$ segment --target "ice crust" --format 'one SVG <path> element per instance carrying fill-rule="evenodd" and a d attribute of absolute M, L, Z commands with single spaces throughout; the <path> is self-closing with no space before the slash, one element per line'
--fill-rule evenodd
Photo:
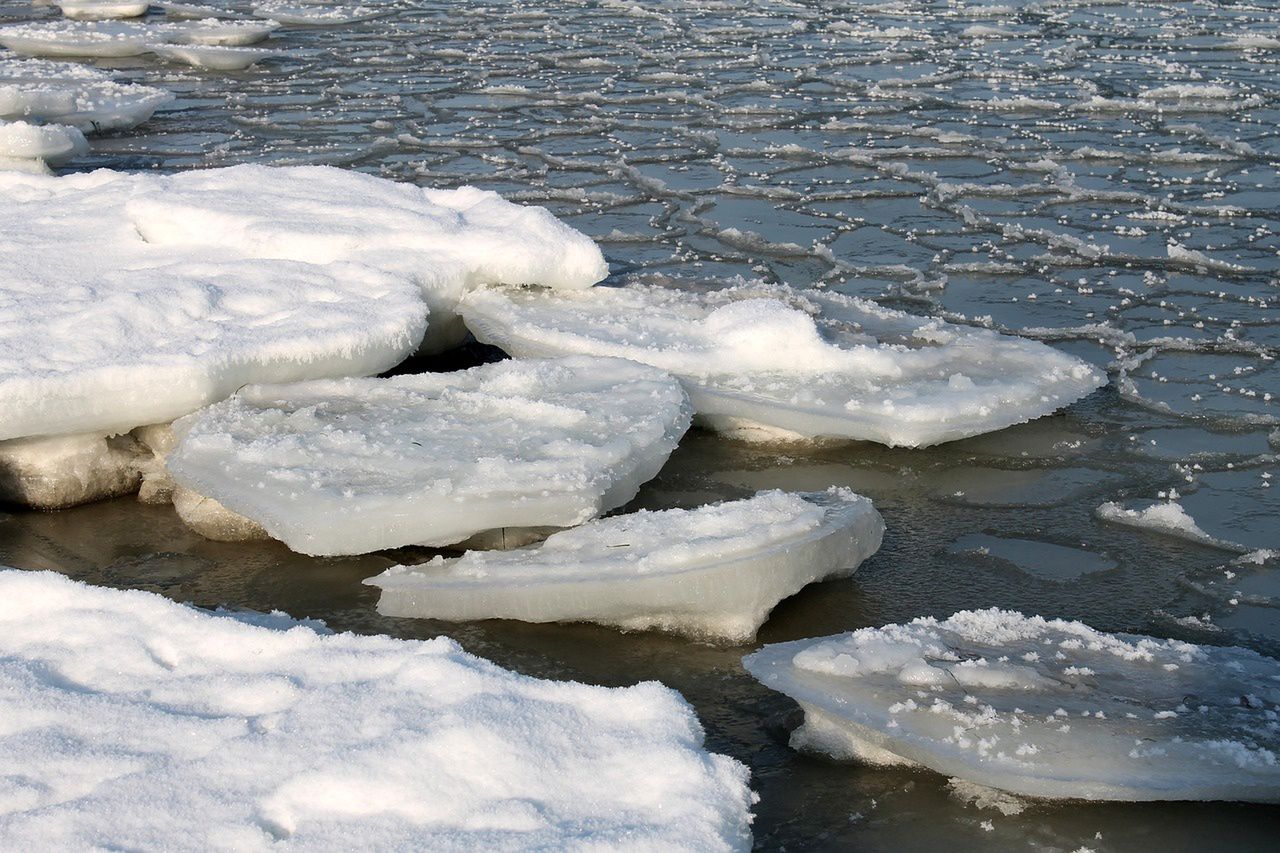
<path fill-rule="evenodd" d="M 165 42 L 184 44 L 241 46 L 263 41 L 280 25 L 276 21 L 234 21 L 207 19 L 191 22 L 143 23 L 120 21 L 59 21 L 19 24 L 0 28 L 0 45 L 23 55 L 50 57 L 85 57 L 108 58 L 135 56 L 147 52 L 150 44 Z"/>
<path fill-rule="evenodd" d="M 831 637 L 771 645 L 743 659 L 747 669 L 766 686 L 792 696 L 805 710 L 805 724 L 793 735 L 793 745 L 873 762 L 915 764 L 990 787 L 1036 797 L 1100 800 L 1205 800 L 1280 801 L 1280 662 L 1243 648 L 1217 648 L 1135 635 L 1102 633 L 1082 624 L 992 609 L 960 612 L 943 621 L 930 618 Z"/>
<path fill-rule="evenodd" d="M 395 567 L 365 582 L 383 589 L 378 611 L 386 615 L 449 619 L 511 618 L 534 622 L 590 621 L 632 629 L 661 629 L 707 639 L 741 642 L 750 641 L 776 604 L 812 582 L 851 575 L 861 562 L 878 549 L 884 530 L 883 521 L 868 499 L 836 487 L 825 493 L 762 492 L 754 497 L 686 510 L 642 511 L 593 521 L 555 534 L 536 546 L 502 552 L 471 551 L 456 560 L 439 557 L 423 565 Z"/>
<path fill-rule="evenodd" d="M 174 101 L 171 93 L 149 86 L 115 83 L 109 75 L 96 69 L 72 63 L 33 59 L 0 59 L 0 120 L 23 120 L 72 126 L 83 132 L 96 132 L 131 128 L 149 119 L 157 109 Z"/>
<path fill-rule="evenodd" d="M 545 281 L 561 286 L 589 286 L 604 270 L 603 260 L 592 242 L 540 209 L 519 207 L 480 190 L 433 191 L 331 168 L 241 166 L 165 176 L 100 172 L 56 178 L 1 173 L 0 266 L 8 273 L 0 286 L 0 397 L 0 439 L 39 435 L 123 432 L 143 424 L 168 422 L 251 383 L 374 374 L 395 365 L 421 345 L 429 304 L 436 343 L 451 339 L 448 305 L 469 285 L 493 281 Z"/>
<path fill-rule="evenodd" d="M 0 570 L 0 777 L 6 780 L 0 807 L 0 845 L 6 849 L 294 849 L 463 850 L 567 849 L 748 850 L 752 796 L 743 764 L 705 750 L 703 731 L 692 708 L 675 692 L 654 682 L 613 689 L 518 675 L 467 653 L 449 638 L 420 641 L 319 632 L 301 623 L 287 629 L 261 626 L 289 620 L 198 611 L 147 592 L 113 590 L 79 584 L 55 574 Z"/>
<path fill-rule="evenodd" d="M 779 285 L 745 283 L 720 290 L 654 285 L 637 285 L 566 294 L 526 289 L 487 289 L 469 294 L 459 307 L 475 337 L 521 358 L 579 353 L 629 358 L 666 369 L 683 379 L 700 420 L 713 427 L 750 437 L 826 437 L 869 440 L 895 446 L 926 446 L 992 431 L 1048 414 L 1099 387 L 1105 379 L 1093 368 L 1044 344 L 885 309 L 868 301 L 822 290 L 797 290 Z"/>
<path fill-rule="evenodd" d="M 565 359 L 501 362 L 458 372 L 250 387 L 175 424 L 179 441 L 166 463 L 177 483 L 258 524 L 295 551 L 316 555 L 356 554 L 413 544 L 446 546 L 495 527 L 574 526 L 628 501 L 662 466 L 690 424 L 690 405 L 677 380 L 659 370 L 620 360 L 574 357 Z"/>

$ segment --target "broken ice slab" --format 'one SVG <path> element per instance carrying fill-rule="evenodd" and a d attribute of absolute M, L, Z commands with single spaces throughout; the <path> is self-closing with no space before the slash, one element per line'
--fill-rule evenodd
<path fill-rule="evenodd" d="M 224 71 L 243 70 L 267 58 L 281 55 L 278 51 L 246 47 L 233 47 L 217 45 L 150 44 L 147 51 L 163 58 L 180 62 L 194 67 Z"/>
<path fill-rule="evenodd" d="M 659 629 L 706 639 L 736 642 L 750 641 L 776 604 L 812 582 L 847 576 L 879 548 L 885 525 L 869 499 L 835 487 L 825 493 L 762 492 L 753 497 L 685 510 L 643 511 L 601 519 L 554 534 L 538 545 L 502 552 L 471 551 L 456 560 L 439 557 L 424 565 L 395 567 L 365 582 L 383 589 L 378 611 L 386 615 L 460 620 L 504 618 L 535 622 L 591 621 L 630 629 Z"/>
<path fill-rule="evenodd" d="M 0 59 L 0 119 L 28 121 L 72 126 L 86 133 L 131 128 L 149 119 L 156 109 L 174 100 L 173 94 L 154 87 L 114 82 L 110 75 L 100 70 L 73 63 L 34 59 Z"/>
<path fill-rule="evenodd" d="M 178 849 L 197 847 L 260 849 L 281 845 L 312 849 L 571 849 L 582 846 L 585 826 L 593 843 L 604 849 L 748 850 L 752 802 L 746 766 L 705 749 L 703 727 L 680 695 L 654 681 L 617 689 L 543 680 L 510 672 L 469 654 L 448 638 L 420 641 L 326 632 L 277 614 L 209 613 L 149 593 L 88 586 L 53 573 L 0 570 L 0 705 L 0 771 L 9 782 L 0 836 L 7 849 L 91 848 Z"/>
<path fill-rule="evenodd" d="M 1199 800 L 1280 801 L 1280 662 L 1243 648 L 1219 648 L 1129 634 L 1108 634 L 1079 623 L 992 609 L 959 612 L 947 619 L 921 618 L 905 624 L 863 629 L 842 635 L 770 645 L 743 659 L 747 670 L 766 686 L 796 699 L 805 712 L 804 724 L 792 735 L 792 746 L 873 763 L 919 765 L 947 775 L 1028 796 L 1096 800 Z"/>
<path fill-rule="evenodd" d="M 893 446 L 921 447 L 992 431 L 1051 413 L 1103 385 L 1105 377 L 1085 363 L 1041 343 L 882 308 L 868 301 L 823 290 L 801 290 L 761 283 L 744 283 L 719 289 L 638 284 L 571 294 L 512 288 L 475 290 L 459 304 L 464 320 L 477 338 L 520 358 L 581 353 L 628 358 L 665 369 L 682 378 L 700 420 L 713 428 L 751 438 L 836 438 L 870 440 Z"/>
<path fill-rule="evenodd" d="M 54 4 L 58 7 L 64 17 L 72 20 L 97 21 L 140 17 L 146 13 L 150 5 L 149 0 L 55 0 Z"/>
<path fill-rule="evenodd" d="M 656 475 L 690 424 L 691 410 L 678 381 L 662 371 L 619 359 L 573 358 L 500 362 L 457 372 L 246 387 L 233 397 L 174 423 L 179 441 L 166 463 L 177 485 L 216 502 L 214 508 L 244 516 L 296 551 L 316 555 L 356 554 L 408 545 L 448 545 L 495 527 L 574 526 L 629 501 L 644 482 Z M 202 517 L 188 518 L 199 531 Z"/>
<path fill-rule="evenodd" d="M 34 124 L 24 121 L 8 121 L 0 118 L 0 161 L 34 161 L 55 165 L 88 153 L 89 147 L 82 133 L 76 128 L 57 124 L 43 125 Z"/>
<path fill-rule="evenodd" d="M 141 23 L 122 21 L 62 21 L 16 24 L 0 28 L 0 44 L 16 53 L 29 56 L 110 58 L 134 56 L 147 52 L 149 44 L 160 42 L 237 46 L 249 45 L 266 39 L 280 24 L 272 21 L 221 21 L 211 20 L 177 23 Z"/>

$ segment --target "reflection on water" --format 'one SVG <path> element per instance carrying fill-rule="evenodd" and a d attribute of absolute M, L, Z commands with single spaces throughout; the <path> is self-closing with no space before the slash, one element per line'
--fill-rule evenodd
<path fill-rule="evenodd" d="M 144 58 L 105 62 L 124 78 L 175 90 L 179 103 L 137 131 L 96 139 L 92 155 L 70 167 L 182 169 L 245 162 L 331 163 L 439 187 L 473 183 L 548 208 L 602 242 L 618 281 L 653 272 L 718 280 L 738 275 L 833 287 L 916 311 L 1030 334 L 1109 370 L 1114 384 L 1061 414 L 1018 428 L 918 452 L 860 444 L 751 446 L 694 431 L 632 507 L 689 506 L 775 487 L 809 490 L 845 484 L 874 498 L 889 527 L 884 546 L 852 579 L 816 585 L 780 605 L 759 636 L 767 643 L 991 605 L 1086 621 L 1099 629 L 1139 631 L 1280 653 L 1280 588 L 1273 562 L 1232 566 L 1230 553 L 1096 520 L 1100 502 L 1150 501 L 1173 487 L 1203 530 L 1253 548 L 1280 547 L 1272 473 L 1280 473 L 1278 350 L 1280 14 L 1270 3 L 943 2 L 864 3 L 523 0 L 509 3 L 398 2 L 386 18 L 342 27 L 280 30 L 274 42 L 288 55 L 235 74 L 180 69 Z M 420 638 L 446 632 L 475 652 L 527 673 L 615 685 L 656 678 L 683 692 L 698 709 L 712 747 L 748 762 L 761 798 L 755 832 L 761 848 L 1159 850 L 1219 845 L 1262 850 L 1280 827 L 1278 810 L 1262 806 L 1034 804 L 1015 816 L 962 801 L 934 774 L 832 763 L 787 749 L 796 707 L 748 678 L 737 663 L 744 650 L 591 627 L 488 622 L 460 625 L 379 617 L 375 591 L 359 581 L 423 549 L 343 559 L 302 558 L 277 545 L 210 543 L 186 531 L 171 510 L 123 499 L 55 514 L 0 515 L 0 561 L 191 601 L 322 618 L 334 628 Z M 0 21 L 53 17 L 56 10 L 0 0 Z M 400 370 L 455 368 L 476 356 L 471 353 Z"/>

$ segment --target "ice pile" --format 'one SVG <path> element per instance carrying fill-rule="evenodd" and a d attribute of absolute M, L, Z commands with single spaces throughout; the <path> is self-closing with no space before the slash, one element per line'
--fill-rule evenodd
<path fill-rule="evenodd" d="M 257 43 L 267 38 L 280 25 L 273 21 L 232 21 L 208 19 L 193 22 L 148 24 L 116 21 L 60 21 L 20 24 L 0 28 L 0 45 L 21 54 L 33 56 L 68 56 L 105 58 L 134 56 L 148 52 L 151 44 L 162 43 L 239 46 Z"/>
<path fill-rule="evenodd" d="M 644 511 L 597 520 L 553 535 L 539 545 L 505 552 L 470 551 L 456 560 L 439 557 L 421 566 L 398 566 L 365 582 L 383 589 L 378 611 L 386 615 L 459 620 L 508 618 L 534 622 L 591 621 L 633 629 L 655 628 L 699 637 L 736 642 L 750 641 L 776 604 L 812 582 L 849 575 L 880 546 L 885 525 L 869 499 L 835 487 L 826 493 L 762 492 L 751 498 L 684 510 Z"/>
<path fill-rule="evenodd" d="M 1082 624 L 992 609 L 960 612 L 943 621 L 930 618 L 837 636 L 771 645 L 743 659 L 745 667 L 766 686 L 794 698 L 805 711 L 805 724 L 793 734 L 792 745 L 874 763 L 916 764 L 969 781 L 1030 796 L 1100 800 L 1203 800 L 1280 801 L 1280 662 L 1243 648 L 1217 648 L 1135 635 L 1102 633 Z"/>
<path fill-rule="evenodd" d="M 374 374 L 398 363 L 420 346 L 431 307 L 429 343 L 446 344 L 457 325 L 448 309 L 467 286 L 496 281 L 540 281 L 563 286 L 588 286 L 606 270 L 595 244 L 540 209 L 519 207 L 480 190 L 433 191 L 332 168 L 240 166 L 167 176 L 100 172 L 58 178 L 0 173 L 0 270 L 0 399 L 0 496 L 30 502 L 5 469 L 5 439 L 76 434 L 104 449 L 103 437 L 174 419 L 229 395 L 244 384 Z M 24 447 L 26 482 L 43 479 L 42 493 L 56 497 L 61 448 L 52 448 L 48 470 L 39 471 L 37 450 Z M 73 477 L 66 500 L 42 506 L 65 505 L 84 493 L 83 478 Z"/>
<path fill-rule="evenodd" d="M 573 357 L 564 359 L 503 362 L 452 373 L 310 382 L 284 386 L 252 386 L 175 424 L 179 441 L 166 463 L 179 486 L 211 501 L 174 501 L 180 515 L 198 531 L 216 538 L 235 538 L 237 531 L 226 531 L 227 512 L 247 518 L 297 552 L 315 555 L 355 554 L 413 544 L 447 545 L 495 528 L 576 525 L 629 501 L 642 483 L 656 475 L 690 424 L 690 405 L 677 380 L 658 370 L 622 360 Z"/>
<path fill-rule="evenodd" d="M 41 162 L 55 165 L 88 152 L 88 145 L 82 133 L 77 128 L 59 125 L 38 125 L 23 121 L 10 122 L 0 118 L 0 170 L 8 163 L 32 163 L 42 170 Z"/>
<path fill-rule="evenodd" d="M 149 119 L 156 110 L 175 99 L 171 93 L 152 87 L 114 82 L 108 74 L 99 70 L 71 63 L 31 59 L 0 59 L 0 120 L 21 120 L 72 126 L 83 132 L 96 132 L 131 128 Z"/>
<path fill-rule="evenodd" d="M 584 353 L 628 358 L 668 370 L 683 380 L 700 420 L 717 429 L 758 437 L 779 434 L 871 440 L 894 446 L 925 446 L 992 431 L 1048 414 L 1099 387 L 1105 378 L 1087 364 L 1040 343 L 888 310 L 868 301 L 826 291 L 747 283 L 719 290 L 641 284 L 571 295 L 534 290 L 496 289 L 472 292 L 459 307 L 475 337 L 519 357 Z"/>
<path fill-rule="evenodd" d="M 692 709 L 677 693 L 653 682 L 618 689 L 542 680 L 513 673 L 466 653 L 448 638 L 420 641 L 257 626 L 172 603 L 155 594 L 90 587 L 54 574 L 0 570 L 0 767 L 0 845 L 6 849 L 273 849 L 278 845 L 308 849 L 617 849 L 744 850 L 749 848 L 752 795 L 744 765 L 705 750 L 703 731 Z"/>

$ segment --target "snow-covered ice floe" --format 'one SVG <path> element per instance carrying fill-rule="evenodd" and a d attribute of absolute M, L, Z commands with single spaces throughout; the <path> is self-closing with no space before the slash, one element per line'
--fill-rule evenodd
<path fill-rule="evenodd" d="M 105 72 L 78 64 L 35 59 L 0 59 L 0 119 L 24 120 L 73 126 L 83 132 L 105 131 L 131 128 L 149 119 L 156 110 L 174 100 L 172 93 L 149 86 L 116 83 Z"/>
<path fill-rule="evenodd" d="M 542 281 L 563 286 L 589 286 L 606 271 L 594 243 L 541 209 L 519 207 L 480 190 L 434 191 L 332 168 L 239 166 L 166 176 L 103 171 L 59 178 L 0 173 L 0 270 L 0 440 L 76 433 L 93 442 L 140 426 L 165 423 L 225 397 L 246 383 L 367 375 L 388 369 L 421 347 L 431 312 L 427 342 L 449 343 L 457 322 L 450 309 L 467 286 L 496 281 Z M 13 493 L 0 460 L 0 499 L 25 502 L 23 492 Z M 63 447 L 52 445 L 46 484 L 57 478 Z M 27 481 L 31 483 L 37 452 L 25 447 Z M 83 494 L 74 475 L 66 494 Z"/>
<path fill-rule="evenodd" d="M 494 289 L 472 292 L 459 307 L 475 337 L 520 357 L 584 353 L 628 358 L 665 369 L 682 378 L 700 420 L 713 428 L 755 439 L 781 435 L 869 440 L 895 446 L 925 446 L 996 430 L 1050 413 L 1099 387 L 1106 378 L 1083 362 L 1037 342 L 889 310 L 868 301 L 823 290 L 800 290 L 756 282 L 719 289 L 642 285 L 566 294 L 528 289 Z"/>
<path fill-rule="evenodd" d="M 943 621 L 931 618 L 836 636 L 771 645 L 743 659 L 747 670 L 766 686 L 794 698 L 805 711 L 804 725 L 793 734 L 792 746 L 882 764 L 914 764 L 980 784 L 1028 796 L 1098 800 L 1201 800 L 1280 801 L 1280 662 L 1243 648 L 1219 648 L 1135 635 L 1102 633 L 1082 624 L 992 609 L 960 612 Z"/>
<path fill-rule="evenodd" d="M 163 58 L 181 62 L 194 67 L 225 71 L 242 70 L 266 58 L 280 55 L 279 51 L 248 47 L 234 47 L 211 45 L 150 44 L 147 49 L 152 53 Z"/>
<path fill-rule="evenodd" d="M 0 766 L 0 846 L 9 849 L 513 849 L 747 850 L 751 844 L 749 771 L 736 760 L 708 752 L 696 713 L 677 693 L 653 681 L 614 689 L 515 674 L 465 652 L 449 638 L 420 641 L 321 632 L 301 623 L 287 629 L 262 626 L 288 621 L 203 612 L 148 593 L 87 586 L 52 573 L 1 570 L 0 580 Z"/>
<path fill-rule="evenodd" d="M 824 493 L 761 492 L 754 497 L 686 510 L 642 511 L 598 520 L 554 534 L 538 545 L 504 552 L 471 551 L 456 560 L 439 557 L 423 565 L 395 567 L 365 582 L 383 589 L 378 611 L 386 615 L 462 620 L 502 617 L 534 622 L 590 621 L 632 629 L 655 628 L 714 640 L 749 641 L 777 603 L 812 582 L 849 575 L 879 547 L 885 525 L 870 500 L 838 487 Z"/>
<path fill-rule="evenodd" d="M 319 26 L 348 24 L 368 20 L 385 14 L 385 10 L 367 6 L 337 3 L 311 2 L 295 0 L 267 0 L 253 4 L 253 16 L 269 19 L 288 25 Z"/>
<path fill-rule="evenodd" d="M 17 53 L 33 56 L 124 57 L 147 53 L 151 44 L 166 43 L 241 46 L 256 43 L 265 39 L 280 25 L 273 21 L 235 21 L 208 19 L 181 23 L 143 23 L 119 21 L 59 21 L 19 24 L 0 28 L 0 44 Z"/>
<path fill-rule="evenodd" d="M 95 21 L 140 17 L 146 13 L 150 5 L 149 0 L 56 0 L 55 4 L 67 19 Z"/>
<path fill-rule="evenodd" d="M 495 528 L 577 525 L 632 499 L 642 483 L 656 475 L 690 424 L 690 406 L 677 380 L 659 370 L 622 360 L 575 357 L 553 360 L 506 361 L 458 372 L 250 387 L 175 424 L 179 441 L 166 463 L 178 486 L 216 502 L 215 506 L 175 504 L 186 521 L 206 536 L 233 538 L 220 529 L 229 511 L 252 521 L 296 551 L 316 555 L 354 554 L 408 545 L 448 545 Z"/>
<path fill-rule="evenodd" d="M 74 157 L 88 153 L 88 145 L 82 133 L 74 127 L 59 125 L 38 125 L 23 121 L 8 121 L 0 118 L 0 163 L 10 160 L 21 161 L 42 161 L 55 166 Z"/>

